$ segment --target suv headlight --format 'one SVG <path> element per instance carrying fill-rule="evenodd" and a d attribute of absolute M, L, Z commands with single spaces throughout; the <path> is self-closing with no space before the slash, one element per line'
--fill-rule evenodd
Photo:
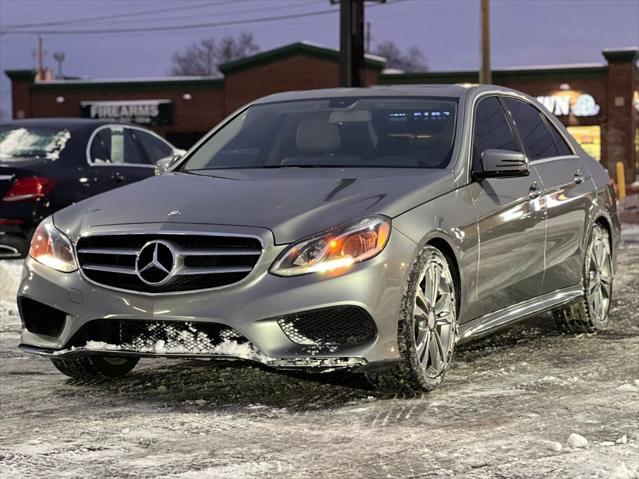
<path fill-rule="evenodd" d="M 371 216 L 341 225 L 291 245 L 275 262 L 270 269 L 271 273 L 281 276 L 294 276 L 318 272 L 325 272 L 346 269 L 355 263 L 364 261 L 374 257 L 384 249 L 390 236 L 391 228 L 391 220 L 384 216 Z"/>
<path fill-rule="evenodd" d="M 67 273 L 77 270 L 77 266 L 71 242 L 65 235 L 54 226 L 52 219 L 48 217 L 40 223 L 35 231 L 31 241 L 29 252 L 30 257 L 39 262 L 58 271 Z"/>

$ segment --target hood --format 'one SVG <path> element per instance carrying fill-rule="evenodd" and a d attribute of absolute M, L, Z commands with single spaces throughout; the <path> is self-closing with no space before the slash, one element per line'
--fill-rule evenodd
<path fill-rule="evenodd" d="M 323 168 L 272 169 L 228 170 L 213 173 L 217 176 L 177 173 L 155 177 L 90 198 L 56 213 L 54 220 L 59 228 L 74 235 L 91 227 L 143 223 L 174 223 L 224 225 L 259 227 L 272 230 L 276 244 L 289 243 L 357 217 L 374 214 L 382 214 L 393 217 L 452 189 L 454 184 L 452 173 L 447 170 Z M 180 214 L 168 215 L 177 210 Z"/>

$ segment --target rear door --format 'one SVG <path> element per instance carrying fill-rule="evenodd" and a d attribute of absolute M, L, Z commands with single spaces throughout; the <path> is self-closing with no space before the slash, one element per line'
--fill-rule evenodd
<path fill-rule="evenodd" d="M 472 181 L 469 186 L 477 213 L 479 241 L 479 265 L 477 273 L 477 300 L 470 317 L 476 317 L 499 310 L 532 298 L 539 294 L 544 271 L 544 244 L 545 238 L 543 208 L 540 179 L 534 168 L 530 168 L 530 176 L 511 178 L 487 178 Z M 474 172 L 481 169 L 481 153 L 488 149 L 501 149 L 522 152 L 521 148 L 503 107 L 497 96 L 481 98 L 475 109 L 472 159 Z"/>
<path fill-rule="evenodd" d="M 540 174 L 547 211 L 546 226 L 547 233 L 546 248 L 546 272 L 542 286 L 542 293 L 550 292 L 560 288 L 571 286 L 580 283 L 582 271 L 582 241 L 587 223 L 588 209 L 592 203 L 591 196 L 593 192 L 591 175 L 583 160 L 574 153 L 561 134 L 541 110 L 531 103 L 516 99 L 508 98 L 504 102 L 512 117 L 530 162 Z"/>
<path fill-rule="evenodd" d="M 88 160 L 93 174 L 94 186 L 91 190 L 91 194 L 102 192 L 152 176 L 154 172 L 154 167 L 139 138 L 137 129 L 119 125 L 109 125 L 99 128 L 92 136 L 88 149 Z"/>
<path fill-rule="evenodd" d="M 135 131 L 136 136 L 141 143 L 151 163 L 155 165 L 159 161 L 167 158 L 171 158 L 176 154 L 176 150 L 167 142 L 153 133 L 139 129 Z"/>

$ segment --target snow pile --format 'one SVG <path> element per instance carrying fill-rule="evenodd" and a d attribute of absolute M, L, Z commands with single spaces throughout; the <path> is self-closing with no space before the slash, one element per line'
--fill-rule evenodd
<path fill-rule="evenodd" d="M 0 138 L 0 156 L 4 161 L 13 157 L 19 158 L 30 157 L 44 157 L 50 160 L 57 160 L 61 152 L 64 148 L 71 136 L 68 130 L 61 130 L 57 132 L 43 133 L 39 133 L 22 128 L 19 128 L 11 130 Z"/>
<path fill-rule="evenodd" d="M 583 448 L 587 448 L 589 445 L 588 440 L 584 437 L 580 435 L 575 433 L 571 433 L 567 441 L 567 445 L 571 448 L 576 449 Z"/>
<path fill-rule="evenodd" d="M 23 260 L 0 260 L 0 332 L 16 331 L 20 329 L 20 321 L 16 301 L 16 296 L 23 266 Z"/>

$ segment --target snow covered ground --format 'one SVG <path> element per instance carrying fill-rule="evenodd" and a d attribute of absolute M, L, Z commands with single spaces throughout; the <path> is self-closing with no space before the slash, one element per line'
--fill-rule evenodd
<path fill-rule="evenodd" d="M 86 384 L 64 378 L 46 360 L 21 354 L 16 348 L 20 326 L 13 299 L 21 267 L 20 262 L 0 262 L 0 477 L 245 478 L 306 477 L 365 477 L 564 478 L 638 478 L 639 460 L 639 228 L 626 228 L 615 286 L 611 330 L 597 335 L 561 335 L 546 316 L 527 321 L 501 334 L 462 347 L 444 384 L 432 393 L 417 397 L 392 397 L 370 390 L 360 378 L 348 376 L 291 376 L 250 365 L 196 361 L 144 360 L 131 374 L 121 380 Z"/>

